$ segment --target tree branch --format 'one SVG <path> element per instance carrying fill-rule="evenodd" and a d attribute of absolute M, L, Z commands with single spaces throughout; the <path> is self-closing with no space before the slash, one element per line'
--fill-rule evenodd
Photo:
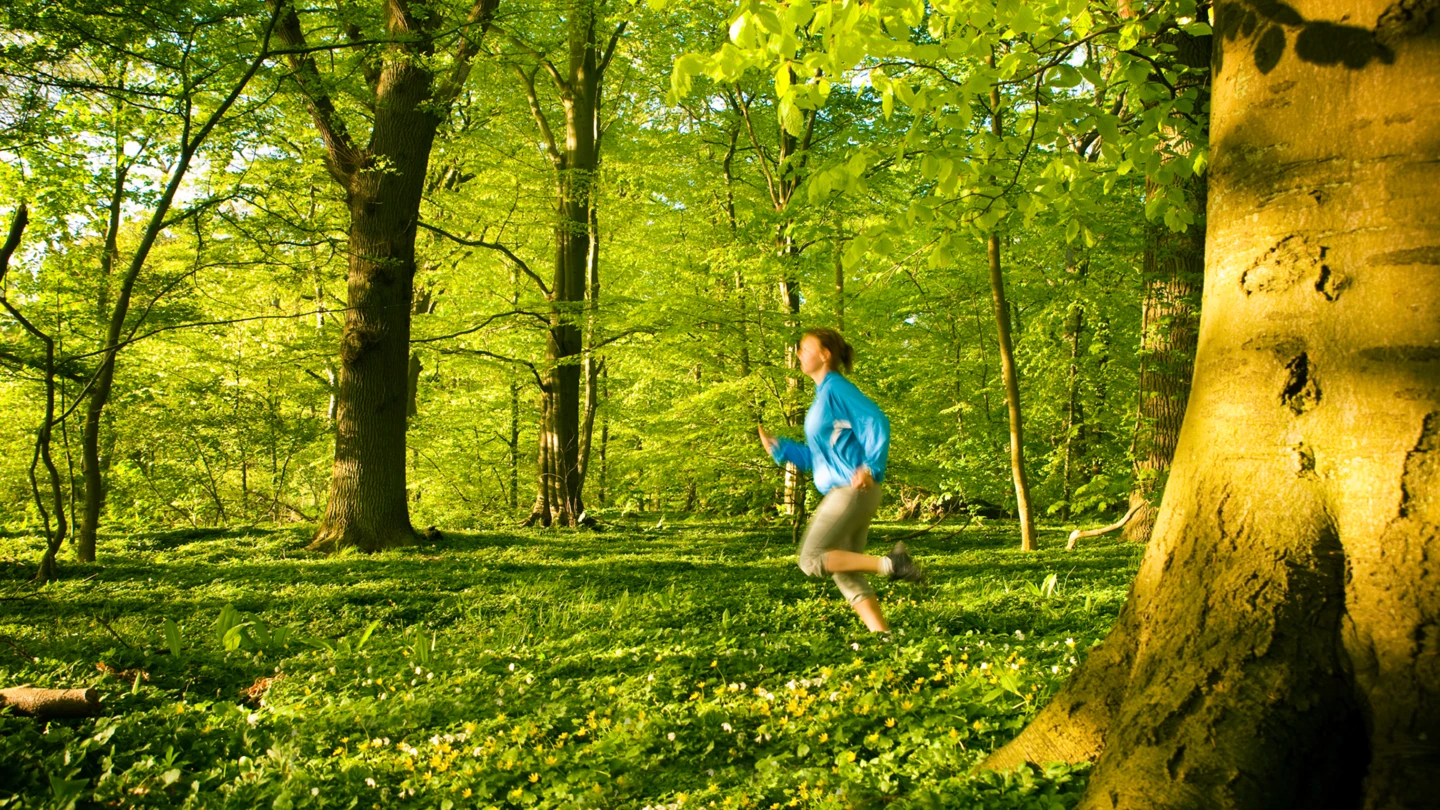
<path fill-rule="evenodd" d="M 628 24 L 628 21 L 622 21 L 613 33 L 611 37 L 598 67 L 598 73 L 603 76 L 616 50 L 620 38 Z"/>
<path fill-rule="evenodd" d="M 519 315 L 528 316 L 534 318 L 547 327 L 551 324 L 546 316 L 534 312 L 516 309 L 511 311 L 499 313 L 491 316 L 478 325 L 459 331 L 447 334 L 423 338 L 416 338 L 408 341 L 412 344 L 436 342 L 474 333 L 484 328 L 494 321 L 504 317 Z"/>
<path fill-rule="evenodd" d="M 280 22 L 276 29 L 279 40 L 293 52 L 288 59 L 298 84 L 310 110 L 312 119 L 327 148 L 326 166 L 332 176 L 344 188 L 348 189 L 362 158 L 354 144 L 329 95 L 323 88 L 323 79 L 312 55 L 306 50 L 307 46 L 298 14 L 287 0 L 269 0 Z"/>
<path fill-rule="evenodd" d="M 466 23 L 461 29 L 459 46 L 456 51 L 454 64 L 449 74 L 440 82 L 435 94 L 435 99 L 447 108 L 459 95 L 470 72 L 474 56 L 478 53 L 483 37 L 491 28 L 499 0 L 476 0 L 466 17 Z M 479 34 L 472 38 L 469 34 L 469 28 L 479 26 Z"/>
<path fill-rule="evenodd" d="M 563 158 L 558 149 L 556 139 L 540 105 L 534 82 L 534 73 L 527 74 L 519 65 L 513 65 L 513 68 L 521 80 L 526 92 L 532 114 L 543 137 L 548 154 L 557 169 L 563 169 Z"/>
<path fill-rule="evenodd" d="M 501 244 L 463 238 L 423 222 L 417 222 L 417 226 L 430 231 L 457 243 L 471 247 L 481 247 L 499 252 L 506 256 L 515 266 L 530 277 L 540 288 L 547 297 L 553 294 L 542 278 L 508 248 Z"/>
<path fill-rule="evenodd" d="M 530 369 L 538 386 L 543 390 L 545 386 L 537 367 L 531 362 L 515 358 L 507 357 L 483 350 L 460 347 L 454 348 L 444 348 L 437 350 L 444 354 L 467 354 L 485 357 L 516 365 L 522 365 Z"/>

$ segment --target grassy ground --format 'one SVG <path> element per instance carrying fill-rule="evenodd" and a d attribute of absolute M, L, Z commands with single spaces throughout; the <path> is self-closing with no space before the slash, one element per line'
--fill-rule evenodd
<path fill-rule="evenodd" d="M 0 714 L 0 807 L 86 806 L 225 807 L 1066 807 L 1073 804 L 1086 772 L 1064 768 L 971 776 L 971 767 L 1024 723 L 1110 625 L 1123 600 L 1141 550 L 1104 540 L 1067 554 L 1059 530 L 1041 532 L 1042 552 L 1022 554 L 1014 524 L 999 522 L 949 535 L 942 528 L 910 542 L 936 582 L 927 590 L 876 583 L 895 634 L 887 638 L 866 634 L 830 582 L 808 580 L 796 569 L 789 529 L 697 521 L 655 526 L 654 519 L 614 523 L 606 533 L 522 531 L 455 533 L 434 544 L 379 555 L 323 557 L 305 552 L 305 528 L 178 531 L 102 539 L 102 565 L 63 564 L 64 580 L 39 590 L 25 583 L 39 555 L 37 538 L 0 537 L 0 642 L 0 686 L 97 687 L 106 707 L 99 718 L 47 723 Z M 881 523 L 872 532 L 873 551 L 916 526 Z"/>

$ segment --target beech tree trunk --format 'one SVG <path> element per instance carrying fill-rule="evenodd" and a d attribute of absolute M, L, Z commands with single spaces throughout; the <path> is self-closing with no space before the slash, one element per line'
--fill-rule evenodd
<path fill-rule="evenodd" d="M 1138 409 L 1133 451 L 1135 483 L 1129 499 L 1136 512 L 1124 528 L 1123 537 L 1130 542 L 1147 542 L 1152 534 L 1159 500 L 1168 473 L 1183 420 L 1193 372 L 1199 315 L 1199 299 L 1203 280 L 1205 239 L 1205 180 L 1203 176 L 1190 178 L 1184 190 L 1201 217 L 1185 233 L 1176 233 L 1159 223 L 1148 224 L 1142 271 L 1143 297 Z"/>
<path fill-rule="evenodd" d="M 1022 549 L 1027 552 L 1036 548 L 1034 524 L 1029 498 L 1028 480 L 1024 460 L 1023 435 L 1023 419 L 1019 394 L 1018 369 L 1015 362 L 1011 334 L 1010 310 L 1005 297 L 999 234 L 992 230 L 987 241 L 990 283 L 994 308 L 1003 380 L 1005 385 L 1010 437 L 1010 453 L 1012 480 L 1016 496 Z M 991 133 L 998 139 L 1003 138 L 999 91 L 997 86 L 990 91 Z M 995 62 L 992 54 L 990 61 L 992 68 Z"/>
<path fill-rule="evenodd" d="M 468 75 L 470 64 L 499 0 L 479 0 L 469 11 L 448 72 L 437 75 L 432 66 L 438 44 L 434 37 L 451 29 L 457 21 L 401 3 L 387 5 L 385 44 L 377 61 L 362 67 L 375 102 L 369 142 L 362 147 L 351 135 L 332 100 L 294 8 L 284 10 L 276 35 L 291 49 L 290 65 L 318 132 L 326 146 L 327 168 L 345 194 L 350 216 L 347 312 L 342 333 L 336 415 L 336 447 L 328 503 L 310 548 L 331 551 L 346 547 L 373 551 L 414 542 L 415 534 L 407 514 L 405 432 L 409 400 L 410 321 L 415 271 L 415 237 L 430 152 L 437 129 Z"/>
<path fill-rule="evenodd" d="M 1276 7 L 1229 3 L 1217 7 L 1206 276 L 1193 389 L 1152 540 L 1117 625 L 1034 722 L 986 763 L 992 768 L 1028 761 L 1098 759 L 1080 808 L 1358 808 L 1394 810 L 1432 806 L 1440 790 L 1440 480 L 1440 246 L 1440 103 L 1440 32 L 1433 8 L 1335 0 Z"/>
<path fill-rule="evenodd" d="M 598 10 L 593 0 L 576 0 L 570 7 L 568 58 L 564 74 L 541 56 L 541 64 L 551 76 L 561 99 L 565 123 L 563 144 L 554 136 L 539 102 L 532 75 L 521 72 L 536 122 L 541 132 L 555 170 L 556 186 L 555 262 L 553 283 L 547 294 L 551 304 L 541 388 L 541 419 L 537 462 L 539 482 L 536 501 L 525 524 L 575 526 L 583 513 L 582 432 L 593 428 L 593 413 L 581 423 L 581 372 L 593 397 L 594 364 L 583 362 L 584 343 L 579 321 L 588 291 L 598 296 L 598 220 L 595 214 L 595 184 L 603 135 L 600 120 L 604 73 L 626 25 L 621 22 L 606 44 L 596 41 Z"/>
<path fill-rule="evenodd" d="M 1201 288 L 1204 270 L 1206 182 L 1203 174 L 1188 178 L 1181 186 L 1187 205 L 1197 216 L 1184 233 L 1176 233 L 1163 223 L 1148 223 L 1141 271 L 1143 291 L 1139 389 L 1135 435 L 1132 448 L 1134 484 L 1129 500 L 1133 518 L 1123 528 L 1126 541 L 1147 543 L 1153 531 L 1159 496 L 1163 491 L 1183 419 L 1193 373 Z M 1160 35 L 1160 42 L 1174 46 L 1174 62 L 1196 71 L 1199 94 L 1197 108 L 1208 104 L 1210 96 L 1208 84 L 1212 37 L 1193 37 L 1180 31 Z M 1178 141 L 1181 153 L 1190 153 L 1194 146 Z M 1156 191 L 1153 184 L 1147 184 L 1147 197 Z"/>

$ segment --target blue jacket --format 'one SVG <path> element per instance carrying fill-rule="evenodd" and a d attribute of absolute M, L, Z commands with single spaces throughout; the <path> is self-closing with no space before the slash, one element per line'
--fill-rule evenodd
<path fill-rule="evenodd" d="M 801 470 L 813 470 L 814 484 L 822 494 L 837 486 L 848 486 L 856 469 L 862 464 L 869 468 L 876 483 L 883 480 L 888 459 L 889 435 L 889 420 L 879 407 L 846 378 L 836 371 L 825 374 L 816 388 L 814 400 L 805 417 L 805 445 L 782 437 L 772 452 L 772 458 L 779 464 L 791 463 Z"/>

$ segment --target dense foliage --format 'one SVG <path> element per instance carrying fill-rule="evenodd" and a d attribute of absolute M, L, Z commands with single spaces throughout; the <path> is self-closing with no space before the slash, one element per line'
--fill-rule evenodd
<path fill-rule="evenodd" d="M 614 523 L 608 533 L 460 532 L 432 545 L 376 555 L 321 556 L 304 550 L 306 529 L 171 530 L 134 534 L 115 553 L 124 562 L 69 568 L 72 575 L 37 592 L 16 589 L 31 536 L 0 540 L 6 591 L 0 598 L 0 682 L 53 687 L 96 685 L 107 709 L 100 718 L 46 723 L 0 715 L 0 806 L 306 807 L 929 807 L 1056 808 L 1071 805 L 1084 784 L 1085 768 L 971 775 L 970 768 L 1032 715 L 1117 615 L 1139 556 L 1134 544 L 1098 544 L 1069 553 L 1052 548 L 1029 554 L 1014 549 L 1006 522 L 915 538 L 936 583 L 929 589 L 880 585 L 895 634 L 866 635 L 828 582 L 807 581 L 795 570 L 788 530 L 695 520 Z M 910 531 L 910 525 L 884 524 L 874 531 L 877 544 Z"/>
<path fill-rule="evenodd" d="M 1126 22 L 1106 3 L 930 9 L 916 3 L 875 4 L 876 21 L 825 4 L 782 21 L 803 34 L 791 63 L 835 80 L 775 78 L 769 5 L 599 3 L 607 33 L 625 21 L 605 86 L 603 154 L 595 184 L 600 282 L 586 303 L 587 357 L 600 363 L 587 497 L 593 504 L 742 515 L 775 508 L 782 482 L 753 439 L 754 422 L 792 423 L 807 397 L 785 356 L 800 328 L 838 324 L 857 347 L 855 378 L 894 421 L 890 492 L 908 498 L 955 499 L 1012 510 L 1004 387 L 1000 382 L 983 231 L 1001 227 L 1034 502 L 1065 517 L 1108 514 L 1131 489 L 1145 215 L 1182 227 L 1190 214 L 1166 201 L 1161 128 L 1188 111 L 1189 96 L 1156 102 L 1163 78 L 1135 70 L 1165 56 L 1149 39 L 1193 6 L 1158 7 Z M 334 400 L 346 285 L 345 209 L 285 60 L 272 57 L 249 79 L 237 72 L 267 46 L 268 7 L 246 2 L 205 5 L 169 2 L 126 5 L 126 29 L 100 28 L 96 9 L 21 3 L 6 13 L 2 212 L 27 200 L 36 212 L 4 283 L 7 297 L 56 340 L 58 413 L 53 443 L 71 513 L 82 499 L 80 429 L 123 264 L 134 258 L 139 269 L 97 444 L 107 494 L 101 529 L 311 520 L 324 512 L 334 446 Z M 505 4 L 434 146 L 417 244 L 413 337 L 416 409 L 406 438 L 412 522 L 465 528 L 526 507 L 532 499 L 547 299 L 533 279 L 554 254 L 554 180 L 521 79 L 567 36 L 553 8 Z M 0 325 L 0 521 L 17 529 L 41 524 L 29 472 L 42 399 L 39 345 L 10 318 Z M 311 8 L 302 19 L 343 81 L 359 81 L 371 52 L 331 33 L 372 20 Z M 239 92 L 178 182 L 174 151 L 229 92 Z M 986 143 L 983 91 L 998 81 L 1010 114 L 1003 139 Z M 364 113 L 363 90 L 339 84 L 329 90 L 349 113 Z M 798 120 L 810 122 L 803 152 L 778 160 Z M 1012 54 L 992 70 L 977 56 L 985 39 Z M 985 197 L 986 171 L 1014 172 L 1006 191 Z M 554 118 L 563 100 L 542 87 L 535 102 Z M 146 256 L 137 252 L 152 220 L 163 226 Z M 157 208 L 170 181 L 180 189 L 168 214 Z M 798 292 L 798 313 L 789 312 L 780 284 Z"/>

